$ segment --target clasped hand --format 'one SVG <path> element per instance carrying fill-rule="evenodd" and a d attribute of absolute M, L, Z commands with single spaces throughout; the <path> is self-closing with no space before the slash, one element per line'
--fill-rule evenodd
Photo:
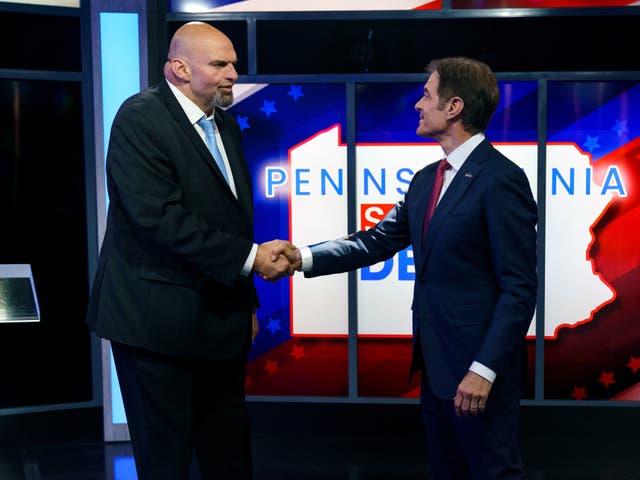
<path fill-rule="evenodd" d="M 265 280 L 272 281 L 276 281 L 285 276 L 291 276 L 300 268 L 301 264 L 300 252 L 297 247 L 285 240 L 280 240 L 276 239 L 259 245 L 254 264 L 254 271 Z"/>

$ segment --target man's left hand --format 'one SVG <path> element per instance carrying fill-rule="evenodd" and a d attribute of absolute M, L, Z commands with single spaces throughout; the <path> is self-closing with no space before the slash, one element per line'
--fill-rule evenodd
<path fill-rule="evenodd" d="M 485 409 L 488 396 L 493 384 L 483 377 L 469 370 L 459 385 L 454 400 L 454 408 L 457 416 L 476 416 L 482 414 Z"/>

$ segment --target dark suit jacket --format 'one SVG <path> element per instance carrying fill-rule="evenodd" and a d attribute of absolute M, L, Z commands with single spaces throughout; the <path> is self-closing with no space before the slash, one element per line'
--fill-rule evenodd
<path fill-rule="evenodd" d="M 351 270 L 389 258 L 409 245 L 413 246 L 416 275 L 413 304 L 414 356 L 420 346 L 428 380 L 435 394 L 442 398 L 454 398 L 458 385 L 474 360 L 494 370 L 499 377 L 519 381 L 521 346 L 535 309 L 537 285 L 536 262 L 536 234 L 537 210 L 526 176 L 520 168 L 497 151 L 488 140 L 484 140 L 470 155 L 457 173 L 438 205 L 429 224 L 423 245 L 422 235 L 424 216 L 434 179 L 437 164 L 430 165 L 416 173 L 405 196 L 378 225 L 367 231 L 360 231 L 342 240 L 327 242 L 312 246 L 313 268 L 306 276 L 323 275 Z"/>
<path fill-rule="evenodd" d="M 164 80 L 160 85 L 135 95 L 124 102 L 113 123 L 107 158 L 107 181 L 109 200 L 107 227 L 90 299 L 88 322 L 98 336 L 151 351 L 175 356 L 199 358 L 228 358 L 236 356 L 250 345 L 251 314 L 258 301 L 252 278 L 239 275 L 251 249 L 253 241 L 253 204 L 251 179 L 242 150 L 239 126 L 230 115 L 216 108 L 215 120 L 220 130 L 235 182 L 238 198 L 233 195 L 202 139 L 198 135 Z"/>

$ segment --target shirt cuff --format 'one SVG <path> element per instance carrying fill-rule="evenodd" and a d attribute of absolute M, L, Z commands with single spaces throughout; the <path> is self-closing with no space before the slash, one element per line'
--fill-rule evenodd
<path fill-rule="evenodd" d="M 301 266 L 301 271 L 305 272 L 311 270 L 313 267 L 313 256 L 310 248 L 306 246 L 300 248 Z"/>
<path fill-rule="evenodd" d="M 471 371 L 481 376 L 491 383 L 495 382 L 496 374 L 494 371 L 482 364 L 478 362 L 474 361 L 469 369 Z"/>
<path fill-rule="evenodd" d="M 257 253 L 258 245 L 254 243 L 250 252 L 240 273 L 240 275 L 248 277 L 253 269 L 253 267 Z"/>

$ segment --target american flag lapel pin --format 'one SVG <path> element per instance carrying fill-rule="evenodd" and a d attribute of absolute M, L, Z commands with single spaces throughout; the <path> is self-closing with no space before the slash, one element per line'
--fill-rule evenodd
<path fill-rule="evenodd" d="M 466 173 L 465 173 L 464 177 L 467 178 L 472 178 L 472 173 L 468 172 Z"/>

